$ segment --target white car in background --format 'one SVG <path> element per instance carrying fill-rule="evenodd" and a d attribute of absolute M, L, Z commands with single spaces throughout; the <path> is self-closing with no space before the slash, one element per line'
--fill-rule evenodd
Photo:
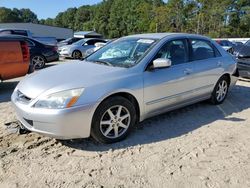
<path fill-rule="evenodd" d="M 101 48 L 107 44 L 108 43 L 99 42 L 97 43 L 95 43 L 95 47 L 87 50 L 86 52 L 86 56 L 87 56 L 93 53 Z"/>
<path fill-rule="evenodd" d="M 66 45 L 61 47 L 58 49 L 60 56 L 65 57 L 76 59 L 80 59 L 85 57 L 87 56 L 86 52 L 88 51 L 86 50 L 92 49 L 96 47 L 95 44 L 98 43 L 104 43 L 108 42 L 104 39 L 88 38 L 84 38 L 70 45 Z"/>

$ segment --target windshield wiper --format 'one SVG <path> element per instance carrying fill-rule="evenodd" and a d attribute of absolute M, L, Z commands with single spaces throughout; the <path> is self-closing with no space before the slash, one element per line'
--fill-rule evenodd
<path fill-rule="evenodd" d="M 113 66 L 111 63 L 103 61 L 98 61 L 100 60 L 96 61 L 92 61 L 99 64 L 109 65 L 107 66 Z"/>

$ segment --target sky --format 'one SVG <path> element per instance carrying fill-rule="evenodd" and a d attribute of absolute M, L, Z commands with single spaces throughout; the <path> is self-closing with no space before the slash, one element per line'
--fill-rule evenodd
<path fill-rule="evenodd" d="M 64 11 L 68 8 L 77 7 L 79 7 L 83 5 L 92 5 L 100 2 L 103 0 L 0 0 L 0 7 L 13 8 L 17 8 L 19 9 L 24 8 L 28 8 L 34 12 L 38 17 L 38 19 L 45 19 L 49 17 L 52 18 L 56 17 L 56 15 L 60 12 Z"/>

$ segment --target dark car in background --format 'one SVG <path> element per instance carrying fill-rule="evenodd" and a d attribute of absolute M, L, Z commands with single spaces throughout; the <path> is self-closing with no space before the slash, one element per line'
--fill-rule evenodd
<path fill-rule="evenodd" d="M 59 47 L 66 45 L 70 45 L 84 38 L 76 37 L 71 37 L 73 38 L 69 38 L 61 41 L 56 45 Z"/>
<path fill-rule="evenodd" d="M 228 52 L 232 54 L 233 54 L 235 46 L 237 46 L 235 44 L 228 40 L 222 39 L 223 40 L 217 39 L 216 41 L 221 47 L 222 45 L 222 48 L 226 50 Z"/>
<path fill-rule="evenodd" d="M 59 55 L 57 51 L 57 46 L 50 45 L 44 44 L 38 41 L 31 38 L 25 37 L 26 42 L 27 41 L 30 51 L 30 63 L 34 65 L 35 69 L 41 69 L 45 67 L 45 64 L 51 62 L 60 60 L 59 59 Z"/>
<path fill-rule="evenodd" d="M 243 45 L 242 45 L 235 49 L 234 54 L 236 56 L 237 60 L 238 67 L 239 73 L 240 76 L 246 78 L 250 78 L 250 40 Z"/>

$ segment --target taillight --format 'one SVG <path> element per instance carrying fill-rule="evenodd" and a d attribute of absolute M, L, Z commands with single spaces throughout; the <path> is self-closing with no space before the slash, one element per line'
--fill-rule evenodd
<path fill-rule="evenodd" d="M 23 41 L 21 41 L 21 46 L 23 58 L 24 63 L 25 62 L 29 61 L 30 57 L 29 49 L 28 46 L 27 42 Z"/>

